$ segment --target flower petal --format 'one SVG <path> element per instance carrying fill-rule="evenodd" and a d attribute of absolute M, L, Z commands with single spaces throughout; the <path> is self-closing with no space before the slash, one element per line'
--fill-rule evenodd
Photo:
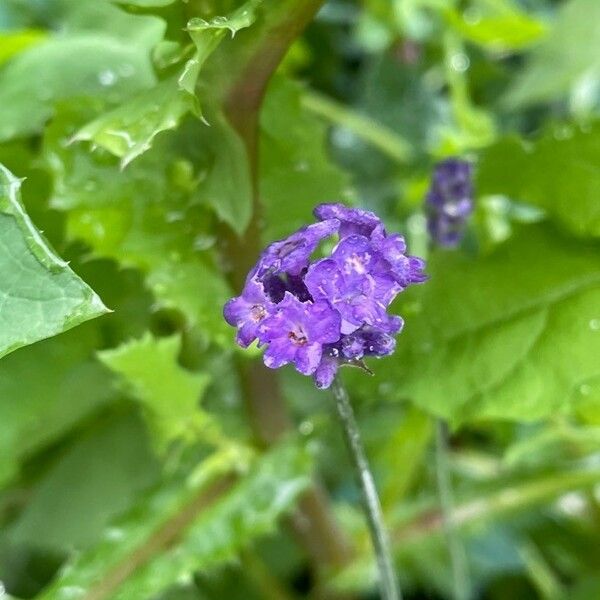
<path fill-rule="evenodd" d="M 263 356 L 263 361 L 266 366 L 273 369 L 281 367 L 293 361 L 295 356 L 295 348 L 283 339 L 279 339 L 270 343 Z"/>
<path fill-rule="evenodd" d="M 316 386 L 321 389 L 326 389 L 332 384 L 338 369 L 338 361 L 334 357 L 328 356 L 323 356 L 322 360 L 313 375 Z"/>
<path fill-rule="evenodd" d="M 297 350 L 294 361 L 297 370 L 304 375 L 311 375 L 318 367 L 322 357 L 322 345 L 318 343 L 313 343 L 301 347 Z"/>

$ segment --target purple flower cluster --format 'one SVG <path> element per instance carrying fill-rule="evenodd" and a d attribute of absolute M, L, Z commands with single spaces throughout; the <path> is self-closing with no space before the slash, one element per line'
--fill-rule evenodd
<path fill-rule="evenodd" d="M 459 159 L 452 158 L 438 163 L 435 167 L 430 188 L 425 201 L 428 220 L 428 228 L 432 241 L 438 245 L 446 247 L 454 247 L 459 244 L 463 236 L 466 222 L 473 209 L 472 167 L 470 163 Z"/>
<path fill-rule="evenodd" d="M 424 262 L 419 258 L 407 255 L 404 240 L 399 234 L 387 235 L 381 221 L 374 213 L 337 204 L 322 204 L 313 211 L 319 222 L 302 228 L 285 239 L 268 246 L 248 276 L 241 295 L 228 301 L 224 308 L 225 321 L 237 328 L 237 343 L 244 348 L 257 339 L 260 346 L 265 344 L 264 362 L 267 367 L 276 368 L 292 362 L 298 371 L 306 375 L 312 375 L 318 387 L 326 388 L 330 386 L 340 365 L 355 363 L 368 356 L 383 356 L 393 353 L 395 346 L 395 336 L 404 324 L 400 317 L 388 314 L 387 309 L 395 296 L 409 285 L 425 281 Z M 328 257 L 315 260 L 311 258 L 321 241 L 338 234 L 339 240 Z"/>

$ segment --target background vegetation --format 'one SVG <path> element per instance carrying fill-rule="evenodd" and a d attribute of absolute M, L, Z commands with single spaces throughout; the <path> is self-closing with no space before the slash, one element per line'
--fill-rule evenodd
<path fill-rule="evenodd" d="M 412 254 L 428 255 L 429 283 L 401 294 L 396 306 L 407 322 L 394 356 L 371 365 L 377 376 L 344 372 L 375 470 L 402 583 L 408 598 L 589 599 L 600 597 L 600 252 L 600 2 L 596 0 L 328 0 L 125 0 L 0 0 L 0 172 L 0 355 L 0 446 L 0 597 L 70 600 L 376 598 L 375 573 L 367 532 L 330 396 L 290 369 L 267 371 L 254 351 L 239 351 L 220 312 L 263 245 L 308 221 L 314 204 L 339 200 L 377 210 L 390 229 L 405 232 Z M 454 154 L 474 161 L 477 209 L 462 247 L 454 251 L 428 250 L 422 205 L 434 161 Z M 449 449 L 444 449 L 444 422 L 450 429 Z"/>

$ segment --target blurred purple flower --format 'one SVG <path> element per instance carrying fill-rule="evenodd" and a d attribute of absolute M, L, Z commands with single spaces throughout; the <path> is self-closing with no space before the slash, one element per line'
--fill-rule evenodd
<path fill-rule="evenodd" d="M 462 239 L 467 219 L 471 215 L 473 208 L 472 166 L 469 162 L 455 158 L 451 158 L 438 163 L 435 167 L 430 188 L 425 200 L 427 216 L 428 230 L 433 242 L 444 247 L 454 247 L 459 244 Z"/>
<path fill-rule="evenodd" d="M 277 368 L 292 362 L 300 373 L 313 376 L 317 387 L 325 388 L 330 386 L 339 366 L 345 364 L 360 364 L 364 357 L 380 357 L 393 353 L 395 346 L 395 335 L 403 328 L 402 318 L 388 313 L 388 307 L 396 296 L 408 286 L 425 280 L 424 263 L 421 259 L 407 255 L 404 239 L 399 234 L 387 235 L 381 221 L 374 213 L 337 204 L 322 204 L 314 210 L 321 222 L 304 227 L 286 238 L 268 246 L 251 272 L 241 296 L 230 300 L 225 306 L 224 313 L 226 321 L 238 328 L 237 342 L 245 348 L 258 337 L 259 345 L 265 345 L 264 362 L 269 368 Z M 337 233 L 340 240 L 327 257 L 314 260 L 312 256 L 321 241 Z"/>

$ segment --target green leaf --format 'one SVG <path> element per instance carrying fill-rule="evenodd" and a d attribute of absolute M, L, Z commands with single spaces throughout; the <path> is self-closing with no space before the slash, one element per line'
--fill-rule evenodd
<path fill-rule="evenodd" d="M 515 137 L 505 138 L 483 152 L 477 175 L 477 189 L 480 194 L 501 194 L 541 207 L 560 224 L 576 235 L 600 237 L 600 173 L 596 167 L 600 161 L 600 122 L 589 127 L 582 128 L 557 125 L 551 128 L 544 136 L 533 142 L 522 141 Z"/>
<path fill-rule="evenodd" d="M 475 9 L 478 18 L 469 20 L 456 9 L 449 8 L 445 14 L 451 26 L 467 40 L 480 45 L 493 51 L 504 52 L 511 50 L 519 50 L 532 45 L 546 34 L 547 28 L 543 22 L 529 15 L 518 7 L 512 0 L 494 0 L 490 2 L 481 2 L 482 6 Z"/>
<path fill-rule="evenodd" d="M 45 33 L 40 30 L 30 29 L 32 30 L 24 30 L 13 32 L 4 32 L 0 33 L 0 65 L 23 50 L 40 42 L 45 38 Z"/>
<path fill-rule="evenodd" d="M 574 86 L 585 79 L 595 81 L 600 77 L 600 4 L 594 0 L 571 0 L 560 7 L 555 23 L 547 37 L 533 52 L 522 73 L 512 85 L 504 99 L 511 107 L 521 107 L 563 96 Z"/>
<path fill-rule="evenodd" d="M 112 156 L 103 151 L 89 152 L 80 145 L 65 145 L 74 123 L 82 119 L 81 110 L 64 107 L 46 133 L 45 155 L 55 181 L 51 205 L 62 210 L 68 209 L 66 229 L 68 238 L 84 241 L 91 249 L 94 256 L 114 259 L 122 265 L 139 269 L 146 275 L 146 283 L 157 299 L 157 307 L 174 308 L 182 312 L 190 323 L 199 327 L 205 336 L 225 346 L 232 346 L 231 331 L 222 318 L 222 307 L 231 294 L 227 284 L 214 265 L 211 249 L 216 241 L 210 227 L 212 215 L 198 201 L 201 173 L 194 170 L 194 166 L 208 161 L 208 152 L 198 141 L 208 128 L 198 121 L 188 121 L 188 129 L 177 138 L 172 132 L 157 140 L 157 147 L 144 154 L 124 171 L 120 171 Z"/>
<path fill-rule="evenodd" d="M 197 570 L 205 571 L 229 561 L 256 539 L 274 531 L 279 518 L 291 509 L 299 495 L 309 483 L 312 461 L 308 452 L 296 443 L 283 443 L 255 460 L 243 479 L 236 483 L 233 472 L 242 459 L 235 449 L 226 450 L 207 459 L 187 482 L 162 487 L 126 519 L 114 525 L 102 543 L 74 560 L 40 598 L 40 600 L 58 600 L 64 597 L 65 590 L 80 589 L 78 597 L 97 594 L 119 600 L 141 600 L 191 576 Z"/>
<path fill-rule="evenodd" d="M 73 141 L 87 140 L 106 149 L 121 158 L 121 168 L 123 168 L 139 155 L 149 149 L 155 136 L 164 131 L 176 128 L 184 115 L 194 107 L 194 99 L 178 86 L 178 78 L 174 77 L 162 82 L 150 90 L 143 92 L 131 100 L 112 111 L 105 113 L 78 131 L 73 138 Z"/>
<path fill-rule="evenodd" d="M 260 193 L 265 215 L 264 241 L 283 238 L 295 229 L 313 220 L 312 209 L 319 203 L 347 198 L 351 195 L 350 178 L 332 162 L 327 150 L 327 126 L 303 105 L 304 90 L 301 84 L 276 76 L 269 87 L 261 115 Z"/>
<path fill-rule="evenodd" d="M 134 159 L 149 149 L 155 136 L 164 131 L 176 128 L 185 114 L 189 111 L 201 115 L 199 103 L 196 96 L 196 84 L 203 65 L 229 30 L 233 36 L 239 29 L 247 27 L 254 21 L 254 6 L 256 2 L 252 0 L 228 17 L 216 17 L 209 21 L 197 18 L 190 20 L 187 29 L 195 43 L 197 50 L 178 76 L 171 77 L 123 104 L 117 108 L 102 115 L 78 131 L 74 137 L 74 141 L 88 140 L 106 149 L 122 159 L 121 164 L 122 169 Z M 232 159 L 227 162 L 227 166 L 243 165 L 245 161 L 238 146 L 232 140 L 233 133 L 226 131 L 221 119 L 217 124 L 217 132 L 207 136 L 209 141 L 224 140 L 223 148 L 214 149 L 220 160 L 216 160 L 216 167 L 229 157 L 229 151 L 233 149 Z M 245 228 L 249 216 L 242 213 L 232 217 L 232 212 L 220 198 L 214 200 L 217 213 L 238 230 Z M 231 197 L 244 197 L 244 190 L 237 186 L 237 195 L 224 194 L 226 202 Z M 222 180 L 216 189 L 221 190 L 231 179 Z M 248 208 L 243 212 L 248 213 Z"/>
<path fill-rule="evenodd" d="M 193 373 L 182 368 L 177 362 L 181 344 L 179 336 L 157 339 L 149 333 L 139 340 L 134 340 L 115 349 L 100 352 L 99 357 L 102 362 L 121 377 L 125 387 L 141 405 L 159 452 L 164 452 L 170 443 L 176 440 L 192 442 L 216 427 L 210 415 L 200 408 L 199 404 L 210 382 L 210 375 L 203 373 Z"/>
<path fill-rule="evenodd" d="M 600 351 L 600 336 L 591 325 L 597 317 L 600 288 L 600 254 L 596 246 L 575 243 L 549 228 L 528 226 L 488 256 L 477 259 L 454 253 L 436 253 L 431 259 L 428 270 L 431 278 L 425 286 L 405 292 L 399 312 L 406 318 L 406 329 L 398 341 L 398 349 L 394 357 L 377 365 L 378 380 L 395 398 L 410 398 L 425 410 L 448 419 L 455 424 L 489 417 L 527 421 L 542 418 L 569 408 L 569 398 L 573 390 L 600 371 L 596 357 Z"/>
<path fill-rule="evenodd" d="M 224 116 L 218 112 L 210 113 L 210 128 L 203 130 L 202 141 L 210 154 L 211 164 L 204 185 L 200 187 L 198 192 L 199 196 L 213 208 L 220 219 L 230 225 L 238 234 L 242 234 L 247 227 L 252 216 L 252 186 L 250 170 L 245 146 L 237 133 L 228 123 Z"/>
<path fill-rule="evenodd" d="M 20 463 L 51 444 L 107 403 L 112 394 L 107 382 L 107 371 L 92 359 L 93 348 L 100 343 L 95 323 L 89 323 L 69 332 L 22 349 L 4 358 L 0 363 L 0 421 L 2 425 L 2 434 L 0 438 L 0 484 L 15 476 Z"/>
<path fill-rule="evenodd" d="M 20 181 L 0 164 L 0 296 L 2 307 L 2 326 L 0 330 L 0 357 L 18 348 L 69 329 L 83 322 L 108 312 L 97 295 L 51 249 L 26 214 L 20 198 Z"/>
<path fill-rule="evenodd" d="M 247 0 L 237 9 L 225 17 L 221 16 L 217 16 L 208 20 L 201 18 L 192 18 L 187 25 L 187 30 L 195 43 L 199 53 L 199 62 L 202 64 L 210 54 L 224 35 L 228 32 L 233 36 L 239 31 L 250 26 L 254 23 L 256 16 L 256 8 L 261 4 L 262 0 Z"/>
<path fill-rule="evenodd" d="M 162 37 L 165 25 L 161 18 L 130 15 L 106 2 L 83 2 L 70 5 L 62 25 L 65 33 L 53 37 L 22 52 L 5 66 L 0 77 L 0 140 L 39 133 L 46 120 L 53 114 L 53 105 L 57 101 L 78 96 L 94 96 L 110 102 L 120 102 L 132 94 L 153 85 L 155 78 L 150 58 L 150 50 Z"/>
<path fill-rule="evenodd" d="M 162 7 L 167 6 L 174 3 L 177 0 L 110 0 L 119 4 L 123 4 L 133 6 L 137 6 L 145 8 L 149 8 Z"/>
<path fill-rule="evenodd" d="M 78 439 L 49 470 L 34 489 L 26 507 L 8 533 L 10 542 L 27 544 L 37 547 L 66 550 L 89 545 L 97 540 L 113 518 L 130 507 L 138 494 L 156 480 L 159 470 L 150 450 L 146 433 L 140 421 L 131 415 L 111 417 L 100 423 Z"/>

